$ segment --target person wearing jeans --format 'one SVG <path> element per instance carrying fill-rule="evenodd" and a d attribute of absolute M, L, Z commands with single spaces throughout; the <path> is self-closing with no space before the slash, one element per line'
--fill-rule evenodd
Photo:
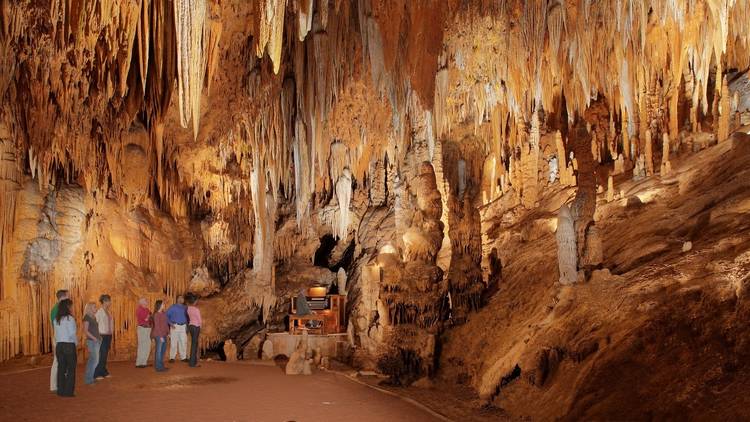
<path fill-rule="evenodd" d="M 94 377 L 95 370 L 99 360 L 99 355 L 101 340 L 99 333 L 97 321 L 95 317 L 95 312 L 96 306 L 94 302 L 90 302 L 85 305 L 83 323 L 84 333 L 89 354 L 88 360 L 86 366 L 84 380 L 86 384 L 92 384 L 95 382 Z"/>
<path fill-rule="evenodd" d="M 188 303 L 187 311 L 189 323 L 188 330 L 191 336 L 191 344 L 189 366 L 192 367 L 198 367 L 198 343 L 200 332 L 201 323 L 202 323 L 200 311 L 197 307 L 197 297 L 189 293 L 185 301 Z"/>
<path fill-rule="evenodd" d="M 136 368 L 146 368 L 151 346 L 151 313 L 147 307 L 147 301 L 145 298 L 141 298 L 136 311 L 137 323 L 138 325 L 137 330 L 138 348 L 137 346 Z"/>
<path fill-rule="evenodd" d="M 153 316 L 153 326 L 151 334 L 155 341 L 155 355 L 154 364 L 156 372 L 163 372 L 169 369 L 164 367 L 164 363 L 163 361 L 166 350 L 166 338 L 169 333 L 169 328 L 168 319 L 164 311 L 163 300 L 156 300 Z"/>
<path fill-rule="evenodd" d="M 170 328 L 170 354 L 169 358 L 170 363 L 174 362 L 179 350 L 180 361 L 188 362 L 187 345 L 187 334 L 186 330 L 187 322 L 187 314 L 183 296 L 179 295 L 176 299 L 176 303 L 170 306 L 166 312 L 166 314 Z"/>
<path fill-rule="evenodd" d="M 111 376 L 107 368 L 108 353 L 111 347 L 114 324 L 110 309 L 111 305 L 111 299 L 109 295 L 105 294 L 100 296 L 99 300 L 101 305 L 96 314 L 96 319 L 98 326 L 101 339 L 101 344 L 99 354 L 99 360 L 93 376 L 98 380 L 100 380 Z"/>

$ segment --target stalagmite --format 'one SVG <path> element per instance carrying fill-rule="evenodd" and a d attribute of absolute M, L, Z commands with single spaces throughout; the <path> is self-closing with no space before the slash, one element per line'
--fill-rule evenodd
<path fill-rule="evenodd" d="M 614 200 L 615 194 L 613 183 L 613 177 L 611 174 L 608 178 L 607 197 L 607 202 L 611 202 Z"/>
<path fill-rule="evenodd" d="M 334 220 L 334 229 L 335 237 L 339 239 L 346 239 L 348 234 L 348 230 L 350 222 L 350 205 L 352 197 L 352 182 L 351 173 L 348 168 L 344 168 L 341 175 L 338 178 L 335 186 L 336 196 L 338 203 L 338 212 Z"/>
<path fill-rule="evenodd" d="M 669 159 L 670 157 L 670 140 L 668 134 L 664 132 L 663 136 L 662 155 L 662 161 L 660 169 L 660 173 L 662 177 L 669 175 L 671 172 L 671 163 Z"/>
<path fill-rule="evenodd" d="M 718 110 L 719 114 L 718 119 L 717 138 L 718 142 L 722 142 L 728 138 L 729 130 L 729 122 L 731 114 L 730 103 L 730 98 L 726 76 L 723 76 L 720 92 L 721 96 L 719 100 Z"/>
<path fill-rule="evenodd" d="M 625 169 L 625 161 L 623 155 L 624 154 L 619 154 L 617 158 L 615 159 L 614 163 L 614 167 L 612 175 L 618 175 L 624 173 Z"/>
<path fill-rule="evenodd" d="M 347 292 L 346 287 L 347 279 L 347 275 L 344 269 L 345 268 L 339 268 L 339 269 L 337 273 L 337 283 L 339 290 L 340 294 L 345 295 Z"/>
<path fill-rule="evenodd" d="M 646 176 L 650 176 L 654 174 L 653 153 L 653 146 L 652 135 L 650 130 L 645 130 L 645 146 L 644 151 L 642 155 L 645 162 L 645 168 Z"/>
<path fill-rule="evenodd" d="M 540 134 L 540 129 L 539 112 L 533 112 L 532 117 L 528 145 L 523 145 L 521 158 L 523 173 L 523 180 L 522 203 L 528 208 L 532 208 L 537 201 L 538 193 L 539 152 Z"/>
<path fill-rule="evenodd" d="M 568 205 L 563 205 L 558 212 L 556 237 L 557 241 L 558 266 L 559 272 L 559 282 L 562 284 L 571 284 L 576 282 L 578 278 L 577 269 L 577 256 L 576 235 L 574 227 L 574 220 Z"/>

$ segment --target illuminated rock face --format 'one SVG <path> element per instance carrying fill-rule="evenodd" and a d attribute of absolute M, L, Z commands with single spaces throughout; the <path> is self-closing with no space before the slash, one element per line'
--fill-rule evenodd
<path fill-rule="evenodd" d="M 0 360 L 50 351 L 48 314 L 56 289 L 70 289 L 77 307 L 105 292 L 113 295 L 118 355 L 132 352 L 134 302 L 141 296 L 153 301 L 192 291 L 200 295 L 205 317 L 204 347 L 229 339 L 242 351 L 256 333 L 283 329 L 290 299 L 307 283 L 335 284 L 345 293 L 353 365 L 388 371 L 398 383 L 434 373 L 441 337 L 453 328 L 473 323 L 502 288 L 503 270 L 519 259 L 508 245 L 540 244 L 538 262 L 557 263 L 556 281 L 567 284 L 603 276 L 612 242 L 603 228 L 613 206 L 627 206 L 636 216 L 649 198 L 683 194 L 693 184 L 676 170 L 693 156 L 729 142 L 750 118 L 748 79 L 749 1 L 688 0 L 527 1 L 467 2 L 459 0 L 387 1 L 237 0 L 88 2 L 53 0 L 48 3 L 13 1 L 0 6 L 0 259 Z M 634 180 L 650 187 L 655 177 L 670 188 L 641 198 L 626 191 Z M 682 232 L 671 242 L 686 242 Z"/>

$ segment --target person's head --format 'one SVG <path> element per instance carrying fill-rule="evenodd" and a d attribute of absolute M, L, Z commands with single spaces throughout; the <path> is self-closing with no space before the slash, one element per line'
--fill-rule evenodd
<path fill-rule="evenodd" d="M 69 294 L 68 290 L 61 289 L 56 292 L 56 297 L 58 302 L 68 298 L 69 296 Z"/>
<path fill-rule="evenodd" d="M 158 312 L 162 311 L 163 307 L 163 300 L 157 300 L 156 302 L 155 300 L 154 311 L 155 313 Z"/>
<path fill-rule="evenodd" d="M 106 294 L 104 294 L 100 296 L 99 300 L 103 308 L 108 309 L 111 305 L 111 299 L 110 295 Z"/>
<path fill-rule="evenodd" d="M 179 304 L 184 304 L 185 300 L 183 295 L 178 295 L 176 298 L 176 303 Z"/>
<path fill-rule="evenodd" d="M 96 309 L 96 305 L 95 302 L 87 302 L 84 308 L 84 314 L 89 315 L 94 315 Z"/>
<path fill-rule="evenodd" d="M 185 302 L 189 305 L 193 306 L 197 304 L 198 300 L 198 299 L 194 294 L 190 293 L 188 293 L 185 298 Z"/>
<path fill-rule="evenodd" d="M 148 305 L 147 299 L 145 298 L 141 298 L 138 300 L 138 304 L 143 307 L 147 307 Z"/>
<path fill-rule="evenodd" d="M 58 311 L 56 318 L 56 320 L 58 323 L 65 317 L 72 315 L 72 300 L 66 298 L 61 300 L 59 304 Z"/>

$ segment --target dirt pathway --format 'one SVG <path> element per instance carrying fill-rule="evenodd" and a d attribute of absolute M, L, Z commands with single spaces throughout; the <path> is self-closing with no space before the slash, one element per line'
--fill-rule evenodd
<path fill-rule="evenodd" d="M 136 369 L 129 363 L 115 363 L 110 365 L 112 377 L 91 386 L 83 384 L 83 366 L 79 364 L 75 398 L 61 398 L 48 391 L 49 372 L 47 368 L 0 376 L 0 421 L 39 421 L 54 420 L 105 421 L 109 422 L 139 420 L 178 421 L 402 421 L 433 421 L 437 419 L 424 411 L 398 398 L 386 395 L 331 373 L 319 372 L 312 376 L 287 376 L 277 367 L 239 363 L 203 362 L 202 367 L 193 369 L 182 363 L 171 364 L 170 372 L 158 374 L 152 368 Z"/>

